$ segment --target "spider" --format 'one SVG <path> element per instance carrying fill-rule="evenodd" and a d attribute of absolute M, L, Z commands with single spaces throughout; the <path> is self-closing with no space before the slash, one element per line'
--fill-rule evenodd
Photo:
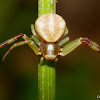
<path fill-rule="evenodd" d="M 25 40 L 17 43 L 14 43 L 11 47 L 3 57 L 2 60 L 6 59 L 5 58 L 12 49 L 18 46 L 25 45 L 23 44 L 28 44 L 33 51 L 34 51 L 36 55 L 42 55 L 41 60 L 45 59 L 48 60 L 55 60 L 56 62 L 57 57 L 60 56 L 64 56 L 68 54 L 80 45 L 83 44 L 87 45 L 88 46 L 94 50 L 100 52 L 100 46 L 95 42 L 94 42 L 86 37 L 81 37 L 67 44 L 68 40 L 69 42 L 69 37 L 66 37 L 66 36 L 68 33 L 68 29 L 67 29 L 65 20 L 60 16 L 58 14 L 48 13 L 49 14 L 45 14 L 41 16 L 40 16 L 36 21 L 34 26 L 32 23 L 31 28 L 33 34 L 30 38 L 26 35 L 21 33 L 17 35 L 12 38 L 7 40 L 4 42 L 0 44 L 0 48 L 4 47 L 4 46 L 9 44 L 20 38 L 22 38 Z M 65 38 L 62 40 L 60 39 Z"/>

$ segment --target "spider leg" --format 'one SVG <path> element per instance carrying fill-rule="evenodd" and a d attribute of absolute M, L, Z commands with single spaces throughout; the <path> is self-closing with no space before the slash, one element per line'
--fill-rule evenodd
<path fill-rule="evenodd" d="M 80 45 L 83 44 L 87 45 L 88 46 L 94 50 L 100 52 L 100 46 L 95 42 L 94 42 L 91 40 L 85 37 L 85 38 L 80 37 L 80 38 L 77 39 L 65 45 L 61 50 L 62 52 L 59 54 L 62 56 L 64 56 L 68 54 Z"/>
<path fill-rule="evenodd" d="M 5 41 L 6 42 L 4 42 L 0 44 L 0 48 L 1 48 L 19 39 L 20 38 L 22 38 L 26 41 L 30 41 L 32 42 L 28 42 L 27 43 L 30 47 L 35 53 L 37 55 L 39 55 L 39 51 L 38 47 L 35 43 L 35 42 L 30 39 L 29 37 L 24 34 L 19 34 L 10 39 Z M 19 46 L 22 45 L 23 42 L 19 43 L 18 47 Z M 27 42 L 24 43 L 25 45 L 26 43 Z"/>
<path fill-rule="evenodd" d="M 31 35 L 30 39 L 33 39 L 38 46 L 40 46 L 41 41 L 37 39 L 34 35 Z"/>
<path fill-rule="evenodd" d="M 21 38 L 25 35 L 21 33 L 17 35 L 12 38 L 7 40 L 0 44 L 0 48 L 1 48 L 17 40 L 20 38 Z"/>
<path fill-rule="evenodd" d="M 33 42 L 29 43 L 28 44 L 33 51 L 34 51 L 36 55 L 39 55 L 39 49 L 37 45 L 36 45 L 34 41 L 31 40 L 28 36 L 24 34 L 24 36 L 22 37 L 25 41 L 30 40 Z"/>
<path fill-rule="evenodd" d="M 86 37 L 84 37 L 84 39 L 83 37 L 81 41 L 82 43 L 83 44 L 84 44 L 88 46 L 94 50 L 98 52 L 100 52 L 100 45 L 95 42 L 91 40 Z"/>
<path fill-rule="evenodd" d="M 60 47 L 62 46 L 69 41 L 69 37 L 67 37 L 65 38 L 58 43 Z"/>
<path fill-rule="evenodd" d="M 68 28 L 66 28 L 66 29 L 62 37 L 62 38 L 66 36 L 68 33 Z"/>
<path fill-rule="evenodd" d="M 34 36 L 36 38 L 41 41 L 41 39 L 37 34 L 35 31 L 34 25 L 32 23 L 31 25 L 31 29 L 32 33 Z"/>
<path fill-rule="evenodd" d="M 63 47 L 61 51 L 63 52 L 59 53 L 62 55 L 60 56 L 65 56 L 66 55 L 72 51 L 80 45 L 82 44 L 81 39 L 83 38 L 79 38 L 67 44 Z"/>
<path fill-rule="evenodd" d="M 30 40 L 26 40 L 28 41 L 23 41 L 16 43 L 13 44 L 3 57 L 2 60 L 2 61 L 5 60 L 6 56 L 8 55 L 11 50 L 18 46 L 19 46 L 33 42 Z"/>

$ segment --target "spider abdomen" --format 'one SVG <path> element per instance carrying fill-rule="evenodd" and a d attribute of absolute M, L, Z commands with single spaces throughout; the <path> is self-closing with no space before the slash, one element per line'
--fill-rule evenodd
<path fill-rule="evenodd" d="M 49 14 L 45 14 L 41 16 L 36 20 L 35 25 L 35 29 L 37 33 L 44 41 L 49 42 L 55 42 L 59 40 L 64 33 L 66 28 L 66 24 L 64 19 L 60 16 L 56 14 L 50 13 Z"/>

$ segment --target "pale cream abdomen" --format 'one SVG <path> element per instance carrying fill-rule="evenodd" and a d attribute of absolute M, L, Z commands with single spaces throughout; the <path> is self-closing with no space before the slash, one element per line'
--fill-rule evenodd
<path fill-rule="evenodd" d="M 48 13 L 50 14 L 45 14 L 41 16 L 36 20 L 35 25 L 35 29 L 37 33 L 44 41 L 49 42 L 55 42 L 59 40 L 64 33 L 66 28 L 66 24 L 64 20 L 61 16 L 57 15 L 58 14 Z"/>

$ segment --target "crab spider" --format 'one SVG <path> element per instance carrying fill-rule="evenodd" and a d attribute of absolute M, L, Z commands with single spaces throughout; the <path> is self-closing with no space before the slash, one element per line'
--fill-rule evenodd
<path fill-rule="evenodd" d="M 61 39 L 67 35 L 68 33 L 68 29 L 66 27 L 66 23 L 64 19 L 60 16 L 56 14 L 50 13 L 49 14 L 45 14 L 41 16 L 36 20 L 35 25 L 36 26 L 32 25 L 31 24 L 31 29 L 33 34 L 30 38 L 24 34 L 21 34 L 23 33 L 17 35 L 10 39 L 0 44 L 0 48 L 4 47 L 4 46 L 9 44 L 20 38 L 22 38 L 25 40 L 20 42 L 19 42 L 12 45 L 11 47 L 7 52 L 2 59 L 3 61 L 5 58 L 12 49 L 18 46 L 25 45 L 23 44 L 28 44 L 33 51 L 34 51 L 36 55 L 42 55 L 43 57 L 41 59 L 45 58 L 47 60 L 57 60 L 55 59 L 59 56 L 64 56 L 68 54 L 80 45 L 83 44 L 87 45 L 88 46 L 94 50 L 100 52 L 100 46 L 95 42 L 94 42 L 91 40 L 85 37 L 86 38 L 81 37 L 67 44 L 68 40 L 69 42 L 69 37 L 67 37 L 60 41 L 60 39 Z M 34 28 L 35 26 L 35 30 Z"/>

